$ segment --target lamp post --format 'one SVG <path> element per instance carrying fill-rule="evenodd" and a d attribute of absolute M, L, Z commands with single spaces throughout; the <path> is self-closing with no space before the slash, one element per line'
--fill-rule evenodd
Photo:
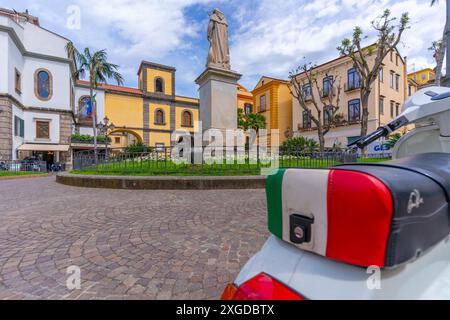
<path fill-rule="evenodd" d="M 105 138 L 105 159 L 107 162 L 108 158 L 108 137 L 116 128 L 114 124 L 112 123 L 110 123 L 109 119 L 106 115 L 105 118 L 104 117 L 103 122 L 100 122 L 97 126 L 98 130 Z"/>

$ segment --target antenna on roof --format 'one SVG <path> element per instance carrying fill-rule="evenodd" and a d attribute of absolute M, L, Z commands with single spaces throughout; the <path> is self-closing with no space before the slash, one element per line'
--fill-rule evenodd
<path fill-rule="evenodd" d="M 18 21 L 19 23 L 19 13 L 14 9 L 11 10 L 14 12 L 14 17 L 17 23 Z"/>

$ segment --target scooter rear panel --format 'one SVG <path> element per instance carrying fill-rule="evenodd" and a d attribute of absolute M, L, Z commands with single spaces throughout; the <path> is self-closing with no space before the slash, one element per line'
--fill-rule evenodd
<path fill-rule="evenodd" d="M 333 259 L 360 266 L 394 267 L 417 258 L 422 252 L 437 244 L 449 234 L 450 224 L 447 188 L 449 177 L 445 176 L 445 161 L 450 159 L 450 155 L 431 157 L 412 157 L 408 160 L 387 162 L 383 164 L 359 165 L 345 165 L 326 170 L 292 169 L 282 170 L 268 179 L 267 192 L 269 215 L 269 230 L 278 237 L 302 249 Z"/>

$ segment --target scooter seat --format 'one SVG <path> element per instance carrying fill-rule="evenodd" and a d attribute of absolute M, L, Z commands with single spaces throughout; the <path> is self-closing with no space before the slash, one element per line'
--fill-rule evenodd
<path fill-rule="evenodd" d="M 280 170 L 268 178 L 267 187 L 268 213 L 269 230 L 278 237 L 302 249 L 336 260 L 360 266 L 395 267 L 413 260 L 448 236 L 450 232 L 449 198 L 450 184 L 450 154 L 428 154 L 377 164 L 362 164 L 342 165 L 327 170 L 293 169 Z"/>
<path fill-rule="evenodd" d="M 416 172 L 426 176 L 438 183 L 445 191 L 448 201 L 450 198 L 450 154 L 446 153 L 423 153 L 383 163 L 378 164 L 378 166 L 395 167 Z"/>

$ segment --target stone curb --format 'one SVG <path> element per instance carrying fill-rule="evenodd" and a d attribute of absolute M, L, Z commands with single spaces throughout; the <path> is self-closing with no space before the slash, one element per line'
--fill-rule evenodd
<path fill-rule="evenodd" d="M 84 175 L 65 173 L 59 173 L 56 177 L 56 182 L 66 185 L 79 187 L 92 188 L 120 189 L 141 190 L 206 190 L 229 189 L 260 189 L 265 188 L 266 182 L 266 176 L 172 176 L 151 176 L 147 177 L 135 176 L 106 176 Z"/>
<path fill-rule="evenodd" d="M 54 175 L 50 173 L 48 174 L 32 174 L 26 175 L 8 176 L 0 176 L 0 181 L 3 180 L 13 180 L 24 179 L 37 178 L 48 177 Z"/>

